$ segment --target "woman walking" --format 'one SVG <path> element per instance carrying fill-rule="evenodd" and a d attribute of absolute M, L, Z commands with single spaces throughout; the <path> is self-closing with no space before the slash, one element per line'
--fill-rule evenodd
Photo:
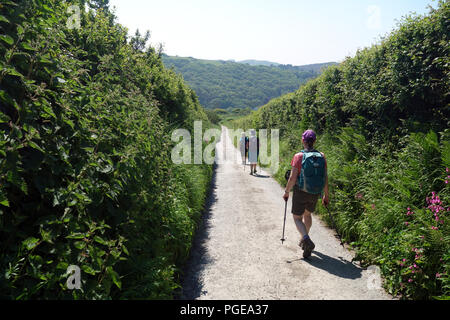
<path fill-rule="evenodd" d="M 245 165 L 246 165 L 246 158 L 248 142 L 248 138 L 246 136 L 245 132 L 243 132 L 242 131 L 240 140 L 239 142 L 241 158 L 242 158 L 242 164 Z"/>
<path fill-rule="evenodd" d="M 256 168 L 258 160 L 258 147 L 259 149 L 258 143 L 258 139 L 256 136 L 256 130 L 252 129 L 250 132 L 249 144 L 248 157 L 250 165 L 250 175 L 256 174 Z"/>
<path fill-rule="evenodd" d="M 304 148 L 301 152 L 295 155 L 291 163 L 292 168 L 290 177 L 283 196 L 284 201 L 288 201 L 290 192 L 294 187 L 292 203 L 292 212 L 297 229 L 301 236 L 299 246 L 304 250 L 303 257 L 308 258 L 311 254 L 315 246 L 309 235 L 312 224 L 312 219 L 311 215 L 315 210 L 319 196 L 323 193 L 322 201 L 323 205 L 328 206 L 329 200 L 327 165 L 325 155 L 314 149 L 314 145 L 316 141 L 316 133 L 312 130 L 306 130 L 302 136 L 302 141 Z"/>

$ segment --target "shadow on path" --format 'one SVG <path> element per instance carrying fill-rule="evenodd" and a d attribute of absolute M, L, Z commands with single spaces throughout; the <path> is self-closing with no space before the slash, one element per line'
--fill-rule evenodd
<path fill-rule="evenodd" d="M 362 269 L 356 266 L 351 262 L 340 257 L 337 259 L 316 251 L 313 251 L 313 255 L 306 259 L 298 259 L 290 261 L 287 261 L 287 263 L 291 263 L 302 260 L 317 268 L 321 269 L 329 273 L 342 278 L 351 279 L 356 279 L 361 278 L 362 274 Z"/>
<path fill-rule="evenodd" d="M 261 178 L 272 178 L 269 176 L 263 175 L 259 175 L 257 172 L 254 176 L 254 177 Z"/>

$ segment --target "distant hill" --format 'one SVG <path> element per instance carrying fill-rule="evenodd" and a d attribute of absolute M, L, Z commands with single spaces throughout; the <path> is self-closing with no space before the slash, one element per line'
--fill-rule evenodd
<path fill-rule="evenodd" d="M 267 61 L 253 60 L 244 60 L 242 61 L 238 61 L 238 63 L 242 63 L 247 64 L 254 66 L 260 65 L 267 66 L 276 66 L 280 65 L 279 63 Z"/>
<path fill-rule="evenodd" d="M 196 92 L 202 105 L 206 108 L 212 109 L 242 108 L 250 108 L 254 109 L 265 104 L 274 98 L 296 90 L 305 82 L 320 75 L 324 68 L 337 63 L 328 63 L 304 66 L 276 65 L 268 66 L 261 63 L 271 63 L 251 60 L 245 63 L 241 62 L 214 60 L 202 60 L 189 57 L 178 57 L 163 55 L 163 61 L 167 68 L 173 67 L 175 71 L 182 74 L 185 80 Z M 252 65 L 248 63 L 260 63 L 259 65 Z"/>

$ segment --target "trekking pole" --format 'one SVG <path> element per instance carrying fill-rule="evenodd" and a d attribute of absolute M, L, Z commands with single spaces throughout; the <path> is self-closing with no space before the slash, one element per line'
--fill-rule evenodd
<path fill-rule="evenodd" d="M 286 240 L 285 237 L 285 225 L 286 219 L 287 205 L 288 201 L 286 199 L 285 204 L 284 220 L 283 227 L 283 235 L 281 239 L 282 243 L 282 246 L 285 240 Z"/>
<path fill-rule="evenodd" d="M 340 240 L 340 243 L 343 247 L 345 249 L 342 239 L 340 235 L 337 230 L 336 225 L 329 209 L 328 206 L 325 206 L 325 207 L 327 210 L 331 220 L 334 228 L 336 230 L 336 234 L 337 233 Z"/>

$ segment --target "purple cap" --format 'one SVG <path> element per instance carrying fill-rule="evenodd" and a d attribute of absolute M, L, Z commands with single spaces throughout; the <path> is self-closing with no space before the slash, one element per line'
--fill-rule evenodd
<path fill-rule="evenodd" d="M 312 130 L 308 130 L 303 133 L 302 138 L 304 141 L 308 141 L 315 142 L 316 140 L 316 135 L 314 131 Z"/>

